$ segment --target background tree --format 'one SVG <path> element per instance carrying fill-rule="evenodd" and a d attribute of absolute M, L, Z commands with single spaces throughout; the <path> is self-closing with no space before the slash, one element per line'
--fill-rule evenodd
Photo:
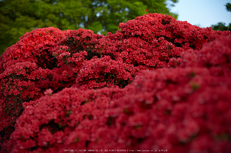
<path fill-rule="evenodd" d="M 217 30 L 226 31 L 228 30 L 231 31 L 231 24 L 230 22 L 228 26 L 226 26 L 226 24 L 222 22 L 219 22 L 215 25 L 213 25 L 211 26 L 213 30 Z M 228 3 L 224 6 L 226 6 L 226 10 L 230 12 L 231 12 L 231 3 Z"/>
<path fill-rule="evenodd" d="M 5 49 L 18 41 L 21 36 L 30 31 L 36 28 L 49 27 L 56 27 L 62 30 L 71 29 L 85 28 L 93 30 L 96 33 L 106 34 L 108 32 L 114 33 L 118 28 L 118 24 L 121 22 L 125 22 L 136 17 L 147 13 L 147 9 L 149 13 L 159 13 L 171 15 L 175 18 L 177 18 L 177 14 L 172 13 L 168 10 L 179 0 L 109 0 L 0 0 L 0 43 L 0 54 L 2 54 Z"/>

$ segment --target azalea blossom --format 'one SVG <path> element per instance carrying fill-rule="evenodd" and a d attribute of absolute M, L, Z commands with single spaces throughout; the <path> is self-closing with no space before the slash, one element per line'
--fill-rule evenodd
<path fill-rule="evenodd" d="M 179 152 L 222 152 L 227 153 L 231 150 L 230 146 L 231 94 L 231 31 L 214 31 L 210 28 L 202 28 L 177 20 L 170 16 L 155 13 L 140 16 L 135 19 L 119 24 L 119 30 L 113 34 L 109 32 L 106 36 L 95 34 L 91 30 L 83 29 L 62 31 L 52 27 L 36 29 L 22 36 L 17 43 L 7 48 L 0 58 L 0 141 L 3 151 L 10 152 L 62 152 L 66 149 L 103 149 L 160 150 L 172 153 Z"/>

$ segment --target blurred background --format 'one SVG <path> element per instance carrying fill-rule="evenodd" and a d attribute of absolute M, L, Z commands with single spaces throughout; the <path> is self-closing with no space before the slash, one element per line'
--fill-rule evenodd
<path fill-rule="evenodd" d="M 185 0 L 0 0 L 0 55 L 6 50 L 6 48 L 17 42 L 25 33 L 37 28 L 50 27 L 55 27 L 64 30 L 68 29 L 72 30 L 81 28 L 90 29 L 96 33 L 106 35 L 107 31 L 114 33 L 118 28 L 119 23 L 127 21 L 148 13 L 158 13 L 171 15 L 176 19 L 185 13 L 183 12 L 189 10 L 186 6 L 194 8 L 194 17 L 196 11 L 201 8 L 201 0 L 197 2 L 197 7 L 185 4 Z M 222 22 L 211 25 L 214 30 L 231 30 L 231 24 L 227 24 Z M 226 3 L 223 6 L 224 0 L 219 0 L 222 5 L 222 9 L 226 11 L 231 11 L 231 3 Z M 190 16 L 186 17 L 179 20 L 185 20 L 190 22 Z M 217 0 L 209 0 L 208 3 L 212 1 L 219 1 Z M 196 25 L 200 26 L 200 22 Z"/>

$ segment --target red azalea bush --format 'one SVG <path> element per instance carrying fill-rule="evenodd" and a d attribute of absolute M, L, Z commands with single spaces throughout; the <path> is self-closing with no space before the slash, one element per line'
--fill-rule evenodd
<path fill-rule="evenodd" d="M 84 55 L 84 51 L 79 53 L 72 48 L 73 53 L 71 57 L 67 59 L 67 49 L 70 44 L 69 39 L 73 37 L 72 35 L 81 35 L 81 40 L 85 41 L 78 44 L 79 45 L 85 46 L 85 43 L 90 43 L 89 37 L 103 37 L 99 35 L 95 35 L 92 31 L 80 29 L 75 31 L 62 31 L 56 28 L 49 27 L 51 28 L 36 29 L 24 35 L 17 44 L 13 45 L 7 49 L 1 57 L 0 62 L 0 91 L 1 102 L 0 100 L 1 109 L 0 113 L 1 119 L 0 124 L 1 138 L 0 140 L 8 138 L 10 134 L 6 134 L 9 129 L 12 129 L 18 116 L 22 113 L 23 109 L 22 103 L 34 100 L 44 95 L 44 91 L 49 88 L 57 92 L 61 90 L 65 87 L 69 87 L 73 85 L 78 72 L 81 67 L 82 63 L 86 58 Z M 82 49 L 87 49 L 86 47 L 82 47 Z"/>
<path fill-rule="evenodd" d="M 0 58 L 0 114 L 1 118 L 0 125 L 1 143 L 8 152 L 62 152 L 66 149 L 151 149 L 155 150 L 164 149 L 170 152 L 222 152 L 228 152 L 231 148 L 231 126 L 230 122 L 231 116 L 230 106 L 231 96 L 231 72 L 231 32 L 214 31 L 210 28 L 200 28 L 185 22 L 178 21 L 169 16 L 158 14 L 148 14 L 118 25 L 120 29 L 114 34 L 108 33 L 106 37 L 85 29 L 61 31 L 56 28 L 50 28 L 36 29 L 20 38 L 18 43 L 8 48 Z"/>
<path fill-rule="evenodd" d="M 165 15 L 159 14 L 147 14 L 149 15 L 140 16 L 133 20 L 130 20 L 125 23 L 120 23 L 119 28 L 121 29 L 114 34 L 108 33 L 107 36 L 100 39 L 100 45 L 97 45 L 98 48 L 103 48 L 101 52 L 105 54 L 112 55 L 112 59 L 116 59 L 117 60 L 122 59 L 125 63 L 129 63 L 134 65 L 141 69 L 149 69 L 166 67 L 171 66 L 175 66 L 175 63 L 169 63 L 169 60 L 174 59 L 180 57 L 182 52 L 188 49 L 201 49 L 204 44 L 213 40 L 221 35 L 230 35 L 230 32 L 226 31 L 227 32 L 214 31 L 210 28 L 200 28 L 185 22 L 175 20 L 173 17 Z"/>

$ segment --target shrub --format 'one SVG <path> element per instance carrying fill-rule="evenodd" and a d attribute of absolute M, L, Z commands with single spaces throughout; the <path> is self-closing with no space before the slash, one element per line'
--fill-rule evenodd
<path fill-rule="evenodd" d="M 146 70 L 136 77 L 134 81 L 123 89 L 115 88 L 104 88 L 96 90 L 80 90 L 77 88 L 68 88 L 51 96 L 44 96 L 38 100 L 24 103 L 25 111 L 17 120 L 16 129 L 12 136 L 11 144 L 13 144 L 12 151 L 21 152 L 29 151 L 52 152 L 62 151 L 66 148 L 77 149 L 119 149 L 123 148 L 132 149 L 165 149 L 171 152 L 201 152 L 205 151 L 212 152 L 228 152 L 230 149 L 230 140 L 231 136 L 230 129 L 231 124 L 228 122 L 231 118 L 230 103 L 231 97 L 230 93 L 231 89 L 231 85 L 230 76 L 224 73 L 222 74 L 211 73 L 215 67 L 227 68 L 230 62 L 219 58 L 221 64 L 208 67 L 202 64 L 191 66 L 186 65 L 191 62 L 190 54 L 182 57 L 185 64 L 177 68 L 164 68 L 150 71 Z M 226 55 L 231 56 L 231 51 L 227 50 L 230 46 L 230 37 L 223 37 L 215 43 L 213 42 L 202 48 L 201 52 L 210 54 L 211 48 L 215 48 L 222 44 L 223 48 L 218 52 L 214 52 L 214 57 Z M 197 59 L 196 63 L 213 61 L 214 58 L 207 58 L 199 54 L 193 59 Z"/>
<path fill-rule="evenodd" d="M 170 152 L 204 152 L 228 152 L 231 140 L 230 125 L 231 114 L 230 109 L 231 93 L 231 63 L 231 32 L 214 31 L 210 28 L 200 28 L 185 22 L 178 21 L 170 16 L 158 14 L 148 14 L 119 25 L 119 29 L 115 34 L 109 33 L 105 36 L 94 33 L 90 30 L 83 29 L 62 31 L 56 28 L 48 28 L 36 29 L 20 38 L 19 42 L 8 48 L 0 58 L 0 115 L 1 119 L 0 126 L 2 146 L 9 152 L 62 152 L 66 149 L 113 149 L 117 148 L 138 149 L 166 149 Z"/>

